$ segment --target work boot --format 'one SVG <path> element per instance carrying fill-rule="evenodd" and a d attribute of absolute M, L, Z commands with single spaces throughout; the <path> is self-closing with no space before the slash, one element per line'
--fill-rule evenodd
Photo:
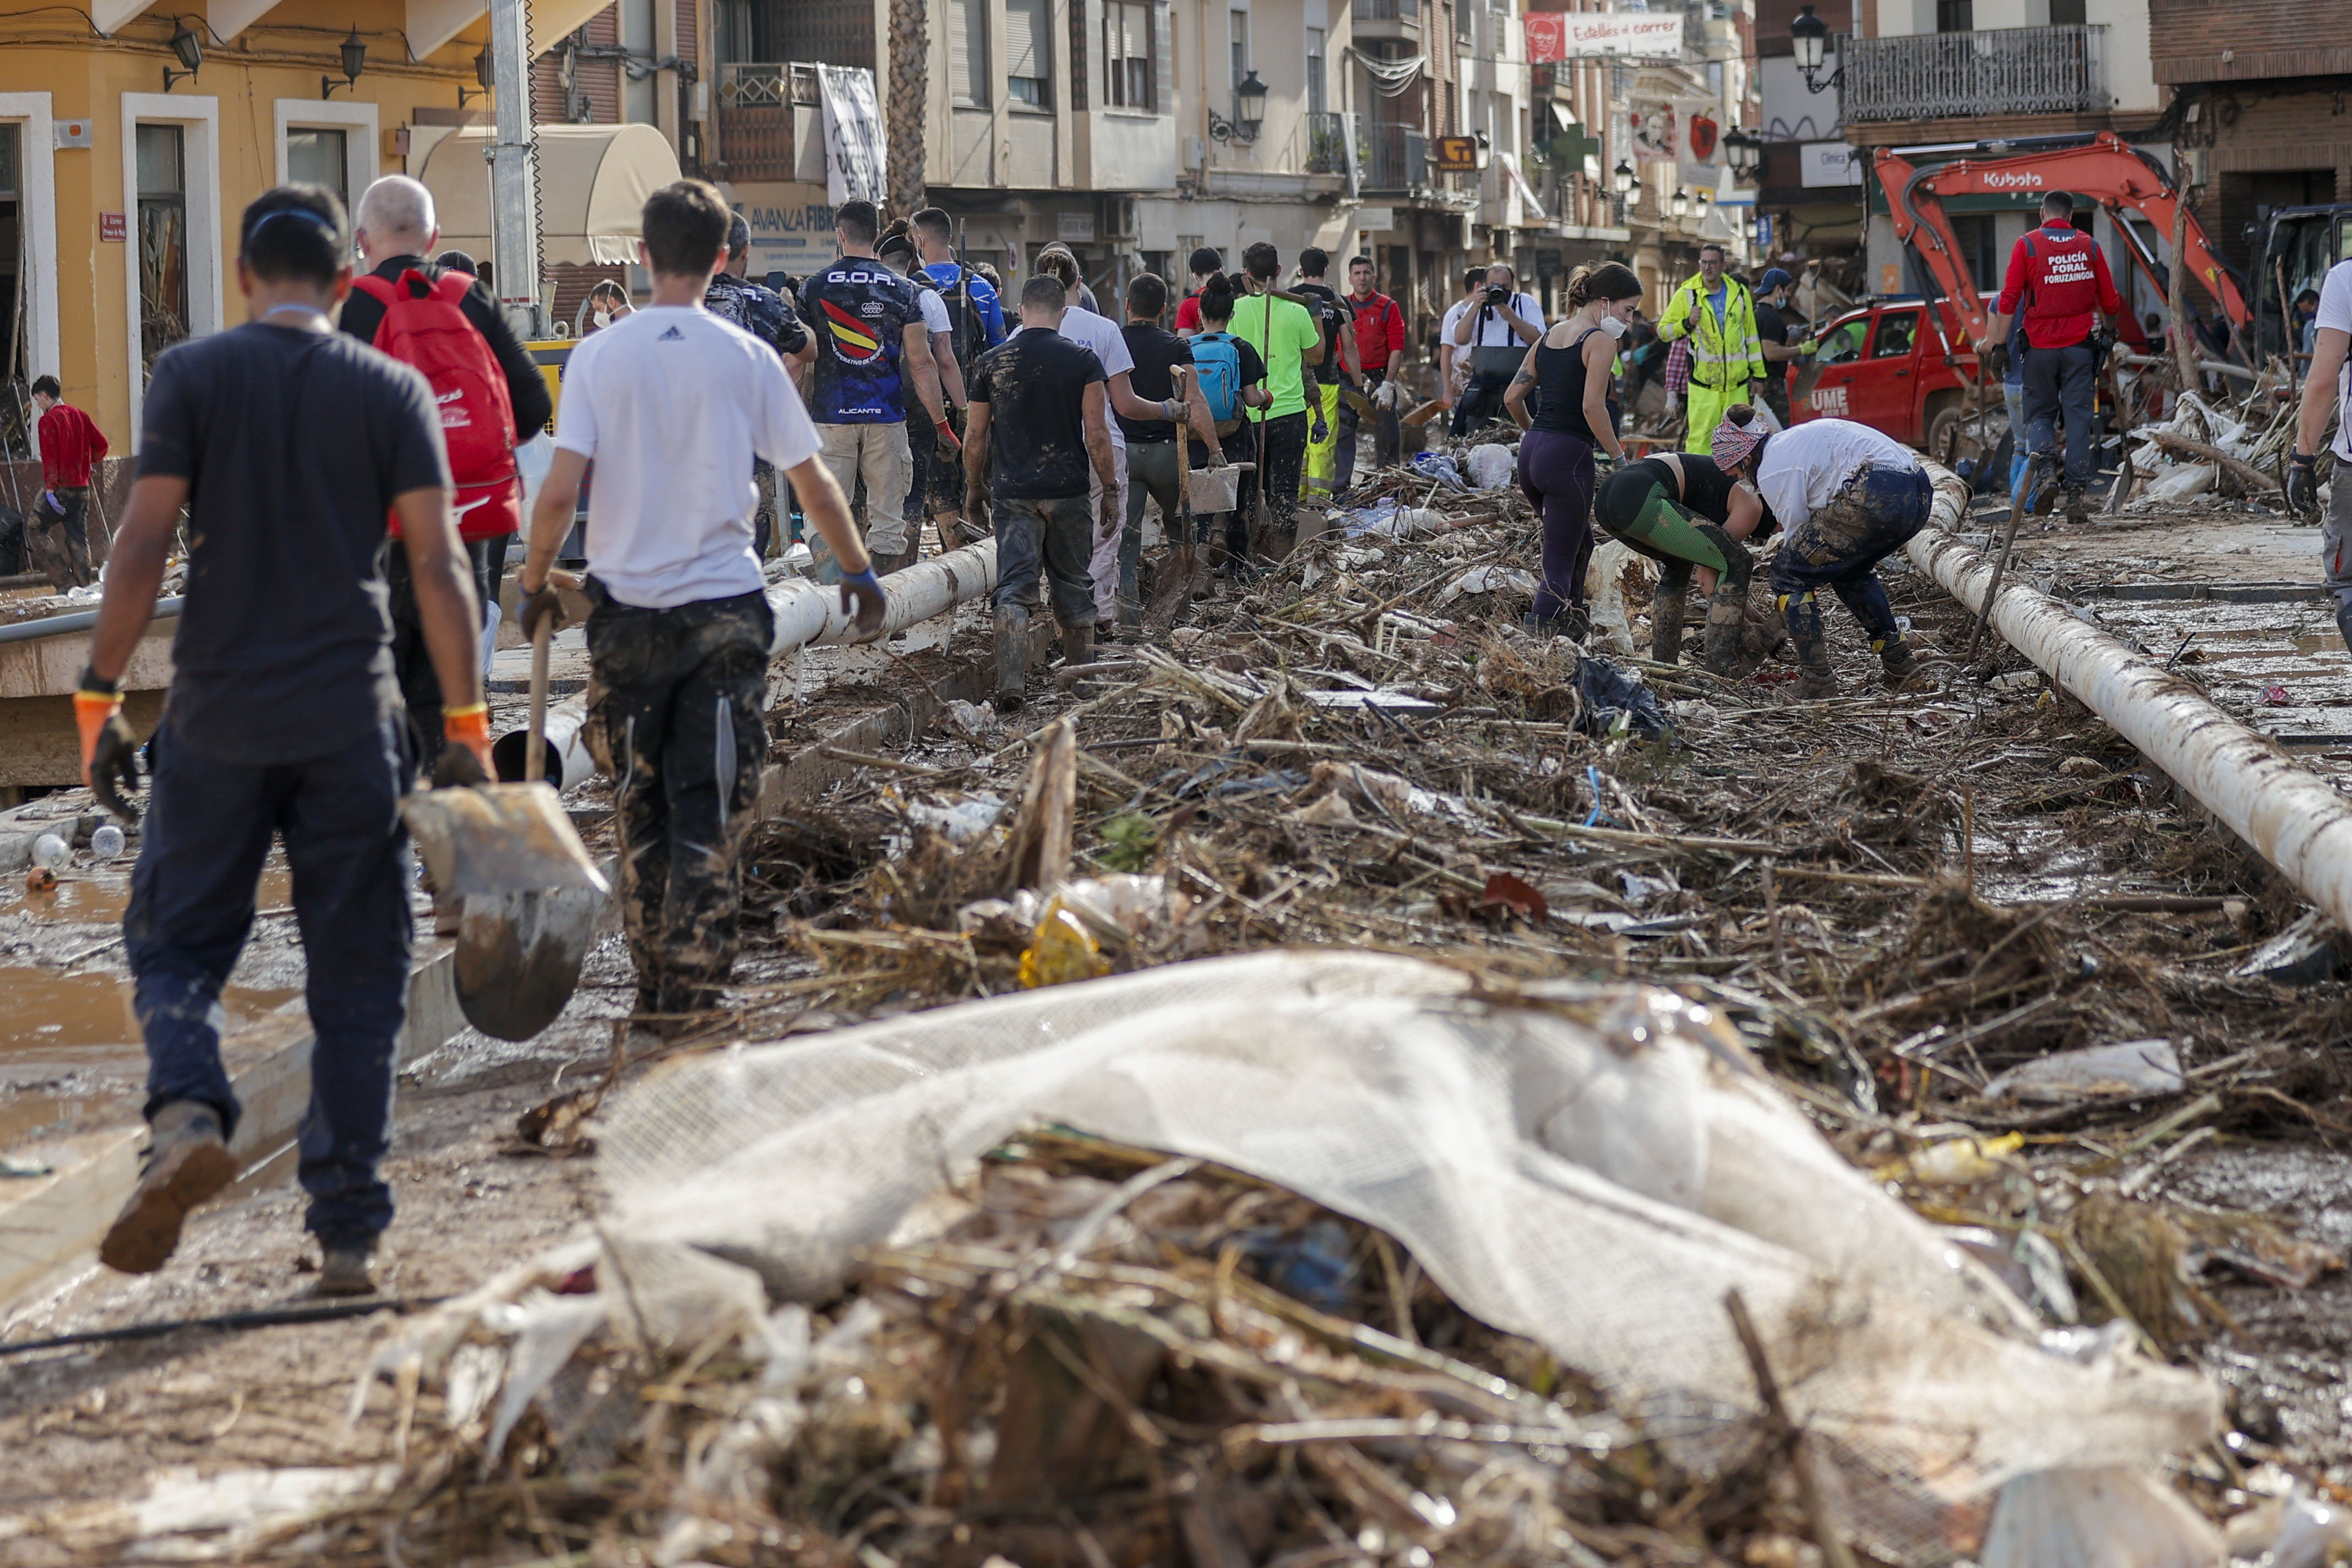
<path fill-rule="evenodd" d="M 1829 698 L 1837 695 L 1837 685 L 1831 661 L 1822 614 L 1814 591 L 1808 590 L 1801 594 L 1780 596 L 1777 605 L 1797 654 L 1800 674 L 1797 695 L 1803 699 Z"/>
<path fill-rule="evenodd" d="M 324 1245 L 321 1268 L 310 1294 L 318 1298 L 348 1298 L 375 1295 L 378 1288 L 372 1272 L 374 1245 L 373 1240 Z"/>
<path fill-rule="evenodd" d="M 994 615 L 994 650 L 997 684 L 992 703 L 1000 713 L 1011 713 L 1020 709 L 1024 702 L 1030 634 L 1030 611 L 1019 606 L 999 606 Z"/>
<path fill-rule="evenodd" d="M 2336 617 L 2340 636 L 2346 643 L 2348 651 L 2352 651 L 2352 599 L 2338 603 L 2336 612 Z"/>
<path fill-rule="evenodd" d="M 1918 671 L 1921 662 L 1907 645 L 1896 641 L 1883 644 L 1876 648 L 1882 664 L 1882 683 L 1889 690 L 1902 691 Z"/>
<path fill-rule="evenodd" d="M 1530 611 L 1522 616 L 1522 629 L 1530 636 L 1542 640 L 1548 640 L 1566 635 L 1565 617 L 1559 616 L 1546 617 Z"/>
<path fill-rule="evenodd" d="M 1652 632 L 1651 658 L 1655 663 L 1671 666 L 1678 664 L 1686 611 L 1687 579 L 1670 584 L 1663 579 L 1654 592 L 1652 609 Z"/>
<path fill-rule="evenodd" d="M 1703 658 L 1707 671 L 1719 677 L 1733 678 L 1749 671 L 1743 669 L 1746 616 L 1744 605 L 1731 598 L 1720 586 L 1710 598 L 1703 637 Z"/>
<path fill-rule="evenodd" d="M 2066 485 L 2061 493 L 2061 503 L 2065 518 L 2070 523 L 2082 524 L 2089 521 L 2090 514 L 2084 488 L 2078 485 Z"/>
<path fill-rule="evenodd" d="M 1095 627 L 1090 625 L 1083 626 L 1064 626 L 1061 637 L 1064 668 L 1068 670 L 1082 668 L 1094 663 Z"/>
<path fill-rule="evenodd" d="M 152 1118 L 150 1143 L 142 1155 L 140 1184 L 100 1243 L 100 1261 L 123 1273 L 150 1274 L 161 1268 L 175 1250 L 185 1216 L 230 1184 L 237 1173 L 236 1162 L 226 1145 L 219 1116 L 211 1106 L 182 1100 L 167 1103 Z"/>

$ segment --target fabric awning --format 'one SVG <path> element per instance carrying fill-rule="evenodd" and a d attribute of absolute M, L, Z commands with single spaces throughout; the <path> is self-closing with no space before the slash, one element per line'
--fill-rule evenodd
<path fill-rule="evenodd" d="M 634 262 L 643 205 L 653 192 L 681 178 L 680 167 L 667 141 L 650 124 L 541 126 L 537 128 L 542 263 L 586 265 Z M 442 231 L 440 244 L 487 258 L 492 254 L 489 166 L 484 156 L 495 134 L 489 127 L 467 127 L 444 137 L 433 145 L 417 174 L 433 193 Z"/>

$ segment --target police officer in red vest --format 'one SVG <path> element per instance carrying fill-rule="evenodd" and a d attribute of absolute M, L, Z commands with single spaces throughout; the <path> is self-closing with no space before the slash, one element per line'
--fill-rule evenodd
<path fill-rule="evenodd" d="M 1987 341 L 1988 370 L 2001 374 L 2011 315 L 2023 304 L 2026 352 L 2022 383 L 2027 440 L 2032 452 L 2054 459 L 2057 445 L 2054 420 L 2062 415 L 2066 430 L 2063 498 L 2067 518 L 2079 522 L 2087 516 L 2083 492 L 2096 472 L 2093 444 L 2095 375 L 2101 346 L 2093 340 L 2098 312 L 2116 317 L 2124 307 L 2096 241 L 2072 226 L 2074 198 L 2064 191 L 2052 191 L 2042 203 L 2042 226 L 2019 238 L 2012 249 Z M 2040 490 L 2045 511 L 2050 489 Z"/>

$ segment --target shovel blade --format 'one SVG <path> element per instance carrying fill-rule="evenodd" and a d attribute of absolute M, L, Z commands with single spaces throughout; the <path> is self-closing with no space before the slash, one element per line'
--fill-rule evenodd
<path fill-rule="evenodd" d="M 460 1008 L 472 1026 L 494 1037 L 516 1042 L 532 1039 L 556 1019 L 572 994 L 604 905 L 603 893 L 576 889 L 548 892 L 527 892 L 466 899 L 454 955 L 454 984 Z"/>
<path fill-rule="evenodd" d="M 552 787 L 543 782 L 414 791 L 402 801 L 401 813 L 437 890 L 468 900 L 564 890 L 602 895 L 608 889 Z"/>

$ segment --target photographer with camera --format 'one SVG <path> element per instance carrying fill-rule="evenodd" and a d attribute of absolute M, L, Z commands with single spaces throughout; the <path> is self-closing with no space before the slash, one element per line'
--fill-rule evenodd
<path fill-rule="evenodd" d="M 1469 363 L 1468 386 L 1454 411 L 1452 434 L 1458 437 L 1489 420 L 1503 417 L 1503 398 L 1529 346 L 1541 338 L 1546 323 L 1540 306 L 1532 296 L 1516 290 L 1513 268 L 1498 261 L 1488 268 L 1486 289 L 1455 322 L 1452 335 L 1457 359 L 1466 351 Z"/>

